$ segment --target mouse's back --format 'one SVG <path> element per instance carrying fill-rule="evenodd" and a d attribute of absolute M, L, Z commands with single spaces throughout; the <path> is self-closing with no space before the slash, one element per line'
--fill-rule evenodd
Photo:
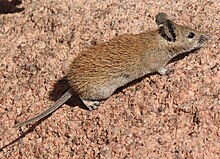
<path fill-rule="evenodd" d="M 109 93 L 112 94 L 118 87 L 122 86 L 135 79 L 145 74 L 142 70 L 143 70 L 142 61 L 143 60 L 141 54 L 148 51 L 153 48 L 155 44 L 150 39 L 148 33 L 141 33 L 143 34 L 138 34 L 122 35 L 109 41 L 105 43 L 95 45 L 84 51 L 80 53 L 78 57 L 74 59 L 71 65 L 68 75 L 70 83 L 74 91 L 78 93 L 85 98 L 92 99 L 94 98 L 93 94 L 98 92 L 99 96 L 95 96 L 95 100 L 98 100 L 107 98 Z M 104 93 L 107 89 L 108 93 Z M 156 34 L 153 32 L 150 34 Z M 152 35 L 150 36 L 156 36 Z"/>

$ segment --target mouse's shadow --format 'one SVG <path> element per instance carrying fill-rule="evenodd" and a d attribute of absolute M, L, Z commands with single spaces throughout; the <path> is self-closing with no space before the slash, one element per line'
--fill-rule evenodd
<path fill-rule="evenodd" d="M 54 84 L 54 88 L 53 89 L 50 93 L 49 95 L 51 100 L 56 101 L 69 89 L 70 89 L 70 86 L 66 77 L 63 77 Z M 35 127 L 41 123 L 48 118 L 51 114 L 47 116 L 34 123 L 28 130 L 24 132 L 18 137 L 6 145 L 5 145 L 2 147 L 0 147 L 0 152 L 4 150 L 3 149 L 17 142 L 35 129 Z M 71 98 L 66 102 L 64 103 L 70 106 L 78 106 L 82 108 L 88 110 L 87 108 L 82 102 L 78 96 L 73 94 Z M 157 73 L 153 73 L 144 76 L 138 79 L 131 82 L 124 86 L 117 89 L 114 93 L 115 94 L 122 92 L 123 89 L 129 87 L 127 86 L 132 86 L 138 83 L 144 79 L 144 78 L 149 77 L 152 75 L 156 74 Z M 171 63 L 179 60 L 189 55 L 189 53 L 194 52 L 195 50 L 193 51 L 184 53 L 179 55 L 172 59 L 169 63 Z"/>
<path fill-rule="evenodd" d="M 60 79 L 54 84 L 53 89 L 49 94 L 50 99 L 55 102 L 68 90 L 70 89 L 70 85 L 69 84 L 66 76 L 65 76 Z M 77 95 L 73 94 L 71 98 L 66 102 L 64 103 L 72 107 L 78 106 L 83 109 L 88 110 L 88 109 L 83 103 L 79 97 Z M 124 86 L 121 87 L 116 90 L 113 94 L 118 94 L 116 93 L 122 92 L 123 89 L 129 87 L 127 86 L 132 86 L 138 83 L 144 79 L 153 75 L 157 74 L 156 72 L 154 73 L 148 74 L 140 78 L 130 82 Z M 196 50 L 189 52 L 187 52 L 183 53 L 173 58 L 169 63 L 174 63 L 172 62 L 178 61 L 184 58 L 190 54 L 190 53 L 195 51 Z"/>
<path fill-rule="evenodd" d="M 54 84 L 53 88 L 49 94 L 50 100 L 51 100 L 55 102 L 66 92 L 71 88 L 67 79 L 66 76 L 65 76 L 60 79 Z M 64 103 L 67 105 L 71 107 L 75 107 L 77 106 L 81 108 L 82 109 L 88 110 L 88 108 L 87 108 L 77 94 L 73 94 L 70 99 L 69 99 Z M 128 88 L 126 87 L 132 86 L 138 83 L 144 79 L 153 75 L 157 73 L 152 73 L 147 75 L 146 75 L 140 78 L 130 82 L 127 84 L 115 90 L 113 94 L 117 94 L 121 92 L 123 93 L 123 89 Z M 104 100 L 100 100 L 100 101 L 104 101 L 107 99 L 102 99 Z"/>
<path fill-rule="evenodd" d="M 50 99 L 55 102 L 56 101 L 68 90 L 70 89 L 70 86 L 66 77 L 65 75 L 64 77 L 60 79 L 54 84 L 53 89 L 49 94 Z M 19 136 L 13 140 L 9 143 L 0 147 L 0 152 L 4 151 L 2 150 L 4 149 L 11 145 L 12 145 L 17 142 L 21 139 L 25 137 L 28 134 L 34 131 L 35 127 L 42 123 L 45 120 L 54 113 L 51 113 L 38 121 L 34 122 L 27 130 L 23 132 L 21 128 L 18 129 L 21 131 L 22 131 L 20 136 Z M 67 104 L 67 105 L 75 107 L 75 106 L 79 106 L 80 108 L 88 110 L 86 106 L 85 106 L 81 100 L 77 95 L 73 94 L 69 100 L 64 103 Z M 5 131 L 3 134 L 6 133 Z"/>
<path fill-rule="evenodd" d="M 56 102 L 64 93 L 70 89 L 70 86 L 66 76 L 65 76 L 60 79 L 54 84 L 53 89 L 54 90 L 50 91 L 49 96 L 52 101 Z M 83 103 L 79 97 L 79 96 L 73 93 L 73 94 L 70 99 L 69 99 L 64 103 L 72 107 L 79 106 L 80 108 L 88 110 L 88 109 Z"/>

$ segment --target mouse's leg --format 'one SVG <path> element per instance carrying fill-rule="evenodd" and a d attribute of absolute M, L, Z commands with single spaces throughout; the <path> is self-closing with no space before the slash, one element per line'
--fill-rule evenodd
<path fill-rule="evenodd" d="M 81 99 L 85 105 L 89 110 L 92 110 L 97 109 L 100 104 L 100 102 L 98 101 L 85 100 L 81 98 Z"/>
<path fill-rule="evenodd" d="M 161 67 L 156 71 L 160 74 L 163 75 L 167 75 L 171 73 L 172 71 L 172 70 L 166 67 Z"/>

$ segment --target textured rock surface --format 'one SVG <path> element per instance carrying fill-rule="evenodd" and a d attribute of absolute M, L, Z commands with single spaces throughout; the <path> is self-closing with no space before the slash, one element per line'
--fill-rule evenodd
<path fill-rule="evenodd" d="M 220 158 L 220 70 L 219 38 L 220 34 L 219 26 L 220 20 L 220 2 L 216 0 L 189 1 L 185 0 L 176 1 L 142 0 L 135 2 L 131 0 L 121 1 L 117 0 L 107 1 L 91 0 L 87 1 L 51 0 L 26 0 L 15 7 L 25 10 L 12 10 L 7 15 L 5 9 L 0 15 L 0 149 L 0 158 L 112 158 L 149 158 L 153 159 L 160 158 Z M 167 76 L 154 75 L 147 77 L 124 88 L 102 103 L 99 109 L 91 112 L 81 108 L 77 102 L 72 101 L 67 103 L 45 120 L 34 126 L 30 125 L 18 130 L 10 129 L 14 124 L 25 120 L 43 111 L 68 88 L 64 80 L 58 81 L 64 77 L 69 65 L 74 57 L 79 53 L 81 49 L 95 43 L 106 41 L 120 34 L 129 33 L 139 33 L 151 29 L 156 29 L 154 18 L 157 13 L 163 11 L 177 22 L 209 33 L 212 39 L 205 48 L 187 56 L 181 60 L 168 65 L 175 71 Z"/>

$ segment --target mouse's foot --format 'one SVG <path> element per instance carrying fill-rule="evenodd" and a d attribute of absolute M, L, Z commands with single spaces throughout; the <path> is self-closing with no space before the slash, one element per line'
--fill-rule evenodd
<path fill-rule="evenodd" d="M 94 101 L 81 99 L 85 105 L 89 110 L 93 110 L 97 109 L 100 105 L 100 102 L 98 101 Z"/>
<path fill-rule="evenodd" d="M 173 70 L 165 67 L 161 67 L 156 71 L 160 74 L 163 75 L 167 75 L 171 73 L 172 71 L 173 73 Z"/>

